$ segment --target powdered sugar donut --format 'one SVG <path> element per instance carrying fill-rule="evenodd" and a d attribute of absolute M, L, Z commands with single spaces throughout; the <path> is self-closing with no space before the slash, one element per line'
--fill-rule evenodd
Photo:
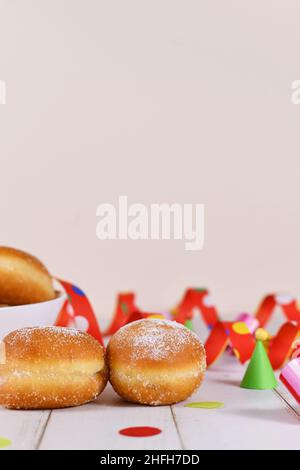
<path fill-rule="evenodd" d="M 98 341 L 86 333 L 72 328 L 49 327 L 41 328 L 36 327 L 17 330 L 6 336 L 0 346 L 0 405 L 16 409 L 36 409 L 59 408 L 79 405 L 90 401 L 96 398 L 104 388 L 107 382 L 107 375 L 103 348 Z"/>
<path fill-rule="evenodd" d="M 109 379 L 116 392 L 125 399 L 131 402 L 150 405 L 167 405 L 184 400 L 194 392 L 203 380 L 206 367 L 206 360 L 205 349 L 198 336 L 181 324 L 174 321 L 151 319 L 147 319 L 130 323 L 116 332 L 109 342 L 107 350 L 107 358 L 109 369 Z"/>

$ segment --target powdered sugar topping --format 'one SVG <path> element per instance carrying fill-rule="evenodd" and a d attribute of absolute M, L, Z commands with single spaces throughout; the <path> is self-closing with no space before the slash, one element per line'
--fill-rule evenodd
<path fill-rule="evenodd" d="M 14 340 L 21 340 L 25 342 L 27 341 L 31 341 L 32 337 L 36 332 L 40 332 L 44 334 L 48 332 L 58 335 L 63 338 L 68 338 L 82 336 L 82 332 L 76 329 L 72 328 L 52 326 L 46 327 L 26 327 L 15 331 L 7 335 Z"/>
<path fill-rule="evenodd" d="M 64 351 L 64 346 L 73 345 L 79 348 L 83 341 L 88 335 L 82 331 L 72 328 L 50 326 L 48 327 L 29 327 L 20 329 L 13 332 L 4 338 L 4 343 L 14 349 L 15 345 L 21 344 L 23 353 L 26 351 L 30 351 L 34 346 L 36 354 L 41 357 L 51 357 L 54 353 L 58 358 Z"/>
<path fill-rule="evenodd" d="M 183 325 L 174 321 L 155 319 L 140 320 L 127 324 L 116 333 L 116 338 L 120 347 L 126 348 L 130 344 L 131 354 L 131 359 L 135 361 L 142 359 L 162 360 L 171 356 L 175 356 L 179 353 L 183 351 L 188 344 L 195 344 L 195 340 L 203 348 L 200 338 L 193 332 L 188 329 Z"/>

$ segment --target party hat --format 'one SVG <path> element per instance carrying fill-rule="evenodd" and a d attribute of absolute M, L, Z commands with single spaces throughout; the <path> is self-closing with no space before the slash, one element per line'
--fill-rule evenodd
<path fill-rule="evenodd" d="M 272 389 L 277 386 L 277 382 L 270 362 L 266 351 L 263 343 L 267 338 L 265 337 L 269 334 L 264 330 L 260 328 L 256 332 L 256 345 L 248 366 L 240 386 L 243 388 L 263 390 L 266 389 Z"/>

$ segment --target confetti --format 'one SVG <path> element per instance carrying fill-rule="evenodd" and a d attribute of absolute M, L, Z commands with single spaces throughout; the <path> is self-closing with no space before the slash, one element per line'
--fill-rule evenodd
<path fill-rule="evenodd" d="M 154 427 L 143 426 L 140 426 L 136 427 L 130 427 L 119 430 L 119 434 L 126 436 L 133 437 L 148 437 L 156 435 L 162 433 L 161 429 Z"/>
<path fill-rule="evenodd" d="M 10 446 L 12 443 L 9 439 L 2 437 L 0 437 L 0 449 L 3 448 Z"/>
<path fill-rule="evenodd" d="M 187 407 L 192 408 L 213 409 L 220 408 L 224 407 L 224 403 L 220 402 L 193 402 L 185 405 L 183 406 Z"/>
<path fill-rule="evenodd" d="M 233 322 L 232 328 L 234 332 L 241 335 L 248 334 L 249 334 L 249 330 L 247 325 L 243 322 L 235 322 L 234 324 Z"/>

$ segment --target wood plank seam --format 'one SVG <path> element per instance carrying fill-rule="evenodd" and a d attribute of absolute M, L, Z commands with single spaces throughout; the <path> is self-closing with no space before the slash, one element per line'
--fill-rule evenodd
<path fill-rule="evenodd" d="M 274 393 L 280 400 L 285 405 L 285 409 L 296 417 L 296 419 L 300 421 L 300 414 L 297 410 L 292 404 L 293 403 L 289 402 L 287 398 L 282 394 L 281 394 L 280 390 L 276 389 L 274 389 Z"/>
<path fill-rule="evenodd" d="M 170 406 L 171 413 L 173 420 L 174 424 L 178 437 L 181 446 L 181 450 L 186 450 L 184 444 L 182 437 L 180 433 L 179 427 L 177 421 L 176 416 L 174 412 L 173 406 Z"/>
<path fill-rule="evenodd" d="M 50 420 L 51 419 L 52 411 L 54 410 L 50 410 L 49 412 L 43 428 L 37 441 L 37 443 L 35 449 L 35 450 L 39 450 L 45 434 L 47 428 Z"/>

